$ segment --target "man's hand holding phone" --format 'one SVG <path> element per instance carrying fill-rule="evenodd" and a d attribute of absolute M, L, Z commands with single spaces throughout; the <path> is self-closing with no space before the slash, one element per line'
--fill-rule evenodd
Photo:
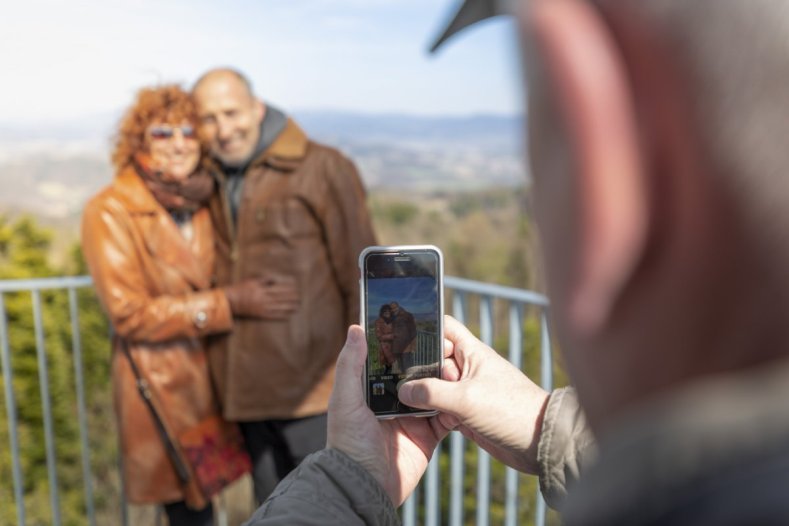
<path fill-rule="evenodd" d="M 406 382 L 398 391 L 400 401 L 412 407 L 440 411 L 438 418 L 442 428 L 457 429 L 500 461 L 520 471 L 533 474 L 538 472 L 537 451 L 542 425 L 542 421 L 549 394 L 492 349 L 479 340 L 462 323 L 446 315 L 444 327 L 448 347 L 445 351 L 442 379 L 428 378 Z"/>
<path fill-rule="evenodd" d="M 378 419 L 366 404 L 364 389 L 361 380 L 367 357 L 367 344 L 363 328 L 354 325 L 349 328 L 346 342 L 338 358 L 334 389 L 331 396 L 328 413 L 328 433 L 327 446 L 342 451 L 364 467 L 379 482 L 396 507 L 402 504 L 419 482 L 438 443 L 447 435 L 449 430 L 438 417 L 408 417 L 384 420 Z"/>
<path fill-rule="evenodd" d="M 418 484 L 437 445 L 451 430 L 456 429 L 504 463 L 524 472 L 534 474 L 538 473 L 537 452 L 543 414 L 550 395 L 477 338 L 453 317 L 445 316 L 444 362 L 442 378 L 426 378 L 407 381 L 400 387 L 399 395 L 402 402 L 414 407 L 440 411 L 438 415 L 430 417 L 404 417 L 383 420 L 376 417 L 365 402 L 364 388 L 360 380 L 367 356 L 367 344 L 364 332 L 359 326 L 352 326 L 338 360 L 334 390 L 329 405 L 327 446 L 342 451 L 361 465 L 379 482 L 396 506 L 401 505 Z"/>

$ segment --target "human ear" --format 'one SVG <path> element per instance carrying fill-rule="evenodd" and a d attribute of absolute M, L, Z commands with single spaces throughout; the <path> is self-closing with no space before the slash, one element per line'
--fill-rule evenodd
<path fill-rule="evenodd" d="M 576 246 L 570 251 L 576 258 L 564 292 L 567 320 L 579 335 L 592 336 L 606 326 L 617 302 L 626 291 L 629 280 L 636 271 L 646 246 L 649 224 L 649 196 L 638 132 L 637 118 L 625 63 L 605 21 L 593 5 L 581 0 L 532 0 L 525 20 L 543 64 L 543 74 L 552 91 L 574 160 L 571 175 L 576 219 L 567 238 L 574 240 Z"/>

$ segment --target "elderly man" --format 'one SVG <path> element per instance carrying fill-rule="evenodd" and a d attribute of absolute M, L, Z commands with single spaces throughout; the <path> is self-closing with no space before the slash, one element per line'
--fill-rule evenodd
<path fill-rule="evenodd" d="M 309 458 L 253 519 L 254 525 L 277 524 L 288 516 L 287 506 L 318 485 L 326 497 L 299 511 L 299 524 L 330 510 L 337 523 L 396 524 L 395 509 L 415 487 L 436 444 L 451 429 L 459 429 L 506 464 L 538 476 L 550 504 L 562 507 L 567 525 L 789 524 L 789 411 L 789 325 L 785 320 L 789 305 L 789 221 L 786 212 L 789 122 L 789 3 L 771 0 L 532 0 L 519 3 L 518 24 L 529 82 L 530 133 L 537 219 L 544 243 L 553 315 L 569 372 L 588 421 L 588 430 L 571 389 L 545 393 L 450 318 L 447 322 L 448 351 L 443 380 L 421 379 L 405 384 L 398 393 L 404 404 L 440 410 L 436 418 L 378 422 L 364 410 L 358 379 L 364 359 L 364 336 L 353 326 L 337 366 L 338 379 L 329 412 L 328 448 Z M 456 29 L 495 12 L 493 2 L 468 0 L 451 28 Z M 577 457 L 589 451 L 590 428 L 599 443 L 596 459 L 587 465 Z"/>
<path fill-rule="evenodd" d="M 202 75 L 193 88 L 204 135 L 209 145 L 219 189 L 210 204 L 217 233 L 217 284 L 226 285 L 257 278 L 264 285 L 259 316 L 235 320 L 230 336 L 213 338 L 209 354 L 225 417 L 239 422 L 254 463 L 255 494 L 261 503 L 281 479 L 307 455 L 325 446 L 327 405 L 334 375 L 334 365 L 348 325 L 359 321 L 357 256 L 363 248 L 375 242 L 361 181 L 352 162 L 336 150 L 311 141 L 293 120 L 278 109 L 256 98 L 247 79 L 237 71 L 219 68 Z"/>

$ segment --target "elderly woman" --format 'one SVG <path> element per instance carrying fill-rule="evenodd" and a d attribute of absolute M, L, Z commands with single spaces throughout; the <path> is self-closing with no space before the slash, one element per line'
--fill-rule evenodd
<path fill-rule="evenodd" d="M 82 224 L 82 247 L 100 299 L 114 328 L 112 367 L 114 402 L 120 434 L 125 492 L 129 502 L 137 504 L 163 503 L 171 525 L 209 525 L 213 523 L 209 494 L 195 486 L 195 472 L 216 467 L 190 463 L 180 437 L 207 420 L 221 416 L 212 386 L 202 337 L 231 329 L 233 316 L 258 315 L 261 283 L 249 282 L 223 289 L 210 288 L 214 257 L 212 228 L 207 208 L 201 205 L 213 189 L 213 183 L 200 174 L 201 146 L 196 134 L 197 116 L 190 95 L 173 85 L 141 90 L 135 102 L 121 122 L 112 159 L 117 173 L 113 183 L 94 196 L 85 207 Z M 149 389 L 151 406 L 138 388 L 138 377 L 144 379 Z"/>

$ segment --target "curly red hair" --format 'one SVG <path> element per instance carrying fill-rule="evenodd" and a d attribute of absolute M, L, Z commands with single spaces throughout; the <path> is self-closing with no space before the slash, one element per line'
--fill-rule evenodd
<path fill-rule="evenodd" d="M 115 168 L 119 171 L 132 164 L 134 155 L 139 152 L 148 152 L 145 135 L 148 127 L 152 124 L 166 124 L 179 125 L 186 122 L 198 128 L 198 119 L 196 107 L 191 95 L 176 84 L 170 84 L 157 87 L 141 89 L 137 94 L 135 102 L 127 111 L 122 119 L 114 141 L 114 148 L 111 160 Z"/>

